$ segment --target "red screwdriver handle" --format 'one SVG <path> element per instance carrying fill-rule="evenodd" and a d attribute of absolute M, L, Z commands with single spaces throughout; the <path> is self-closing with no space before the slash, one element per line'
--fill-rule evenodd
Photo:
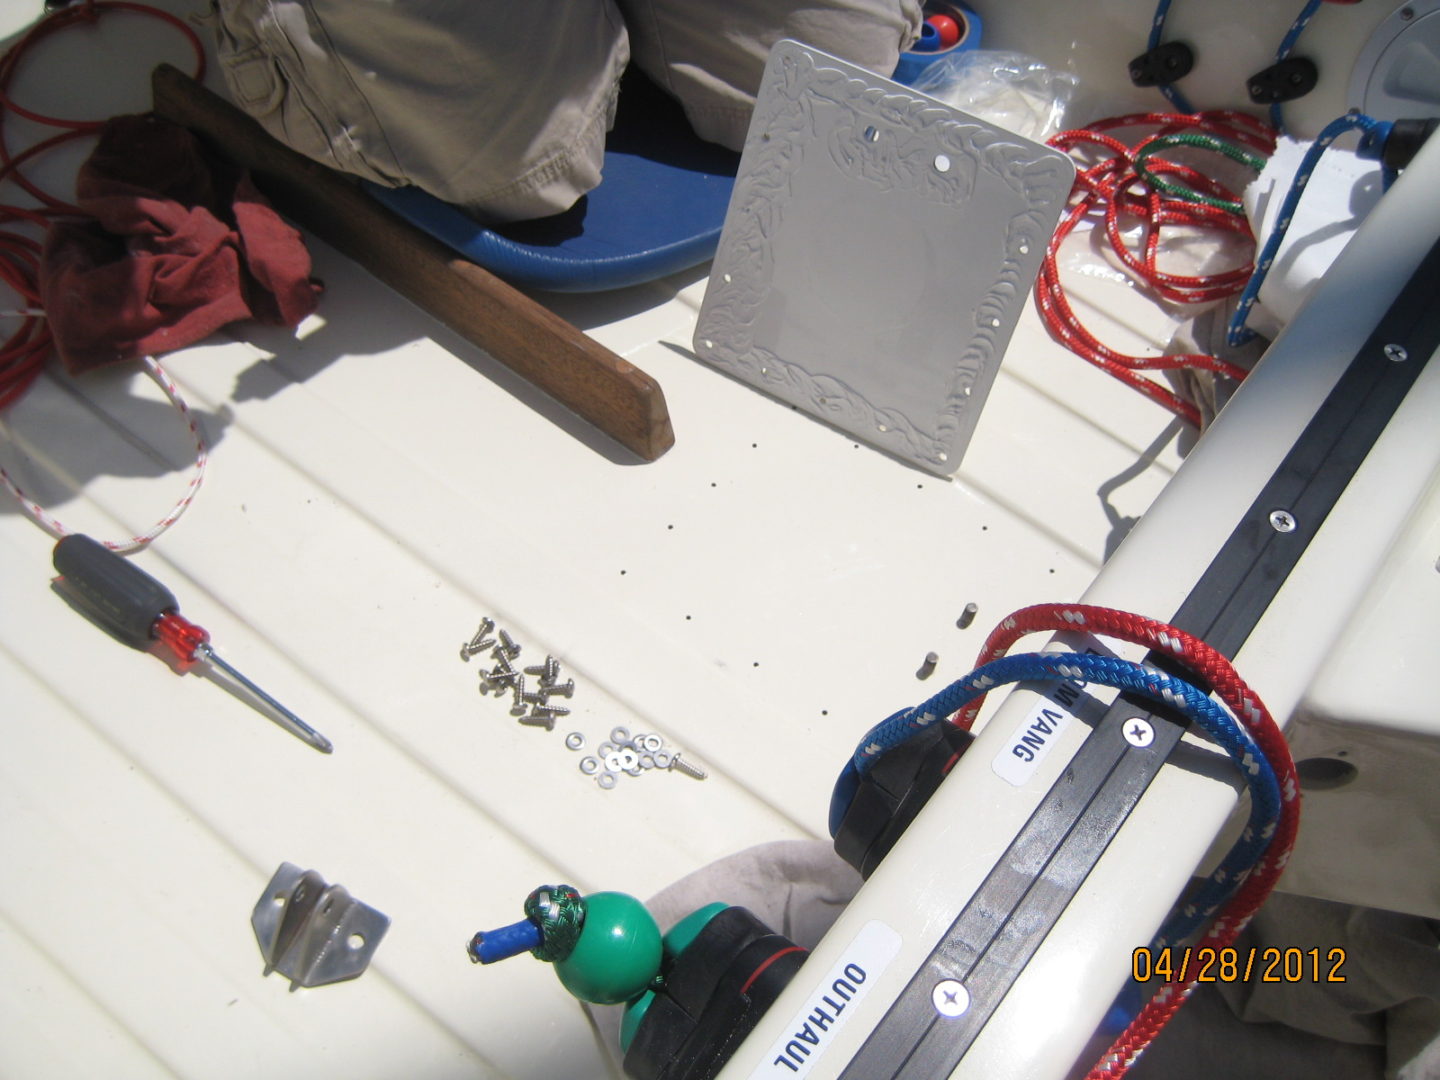
<path fill-rule="evenodd" d="M 173 611 L 164 613 L 152 626 L 154 636 L 162 642 L 181 660 L 188 663 L 197 659 L 196 653 L 199 648 L 210 641 L 209 632 L 185 619 Z"/>

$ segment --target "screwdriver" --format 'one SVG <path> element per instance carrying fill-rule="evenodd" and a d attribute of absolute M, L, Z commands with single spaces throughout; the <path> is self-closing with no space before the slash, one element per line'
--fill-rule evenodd
<path fill-rule="evenodd" d="M 314 748 L 327 754 L 333 751 L 332 743 L 225 661 L 211 647 L 207 631 L 179 616 L 177 599 L 166 587 L 119 555 L 84 534 L 68 534 L 54 548 L 53 564 L 70 590 L 99 621 L 126 644 L 147 651 L 154 640 L 162 642 L 184 665 L 200 660 L 220 669 L 277 713 L 287 727 Z"/>

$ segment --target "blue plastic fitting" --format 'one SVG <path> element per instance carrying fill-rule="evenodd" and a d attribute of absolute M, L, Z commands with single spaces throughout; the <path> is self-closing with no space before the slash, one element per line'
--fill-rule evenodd
<path fill-rule="evenodd" d="M 516 923 L 493 930 L 476 933 L 466 949 L 473 963 L 489 964 L 528 952 L 540 946 L 543 938 L 540 926 L 527 918 Z"/>

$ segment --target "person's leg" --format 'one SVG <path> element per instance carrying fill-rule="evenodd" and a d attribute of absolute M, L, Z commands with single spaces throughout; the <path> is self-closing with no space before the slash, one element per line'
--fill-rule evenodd
<path fill-rule="evenodd" d="M 738 150 L 742 147 L 766 60 L 774 42 L 790 37 L 888 77 L 901 55 L 918 37 L 922 22 L 920 0 L 728 0 L 724 3 L 698 4 L 684 0 L 619 0 L 629 29 L 636 62 L 655 81 L 681 101 L 692 126 L 702 138 Z"/>
<path fill-rule="evenodd" d="M 376 0 L 218 0 L 219 54 L 232 97 L 278 138 L 318 161 L 388 186 L 413 184 L 486 220 L 516 220 L 560 212 L 599 182 L 605 134 L 613 118 L 618 81 L 630 56 L 626 29 L 612 0 L 557 4 L 515 3 L 511 0 L 407 0 L 403 4 Z"/>

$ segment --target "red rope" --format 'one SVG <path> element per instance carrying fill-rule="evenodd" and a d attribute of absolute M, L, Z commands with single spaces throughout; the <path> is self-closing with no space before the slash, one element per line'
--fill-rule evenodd
<path fill-rule="evenodd" d="M 198 36 L 179 16 L 146 5 L 125 0 L 86 0 L 54 12 L 38 22 L 0 58 L 0 182 L 10 180 L 40 204 L 37 208 L 0 204 L 0 226 L 24 223 L 45 230 L 54 216 L 85 217 L 79 208 L 39 188 L 18 170 L 23 163 L 55 147 L 96 133 L 104 120 L 78 120 L 47 116 L 14 102 L 10 87 L 23 58 L 43 39 L 70 26 L 93 24 L 105 12 L 129 12 L 158 18 L 180 30 L 196 53 L 196 80 L 203 78 L 206 52 Z M 44 318 L 36 314 L 21 318 L 18 328 L 0 344 L 0 410 L 17 401 L 34 381 L 51 351 L 53 338 Z M 0 230 L 0 282 L 10 287 L 28 307 L 38 309 L 41 304 L 38 283 L 40 244 L 31 236 L 5 227 Z M 4 136 L 4 121 L 8 113 L 62 131 L 15 154 L 10 151 Z"/>
<path fill-rule="evenodd" d="M 1298 830 L 1300 805 L 1299 782 L 1287 742 L 1266 707 L 1235 671 L 1229 660 L 1204 642 L 1180 629 L 1139 615 L 1098 606 L 1048 604 L 1025 608 L 1005 618 L 986 641 L 977 659 L 976 667 L 1004 656 L 1019 638 L 1036 631 L 1081 630 L 1142 645 L 1169 657 L 1205 681 L 1247 729 L 1276 772 L 1281 791 L 1281 815 L 1269 847 L 1240 888 L 1217 915 L 1202 940 L 1217 951 L 1230 945 L 1266 900 L 1289 860 Z M 1196 979 L 1184 984 L 1168 983 L 1152 998 L 1087 1075 L 1086 1080 L 1108 1080 L 1123 1075 L 1193 991 Z M 983 696 L 968 704 L 952 721 L 969 730 L 983 702 Z"/>
<path fill-rule="evenodd" d="M 1069 206 L 1050 242 L 1036 284 L 1036 300 L 1041 316 L 1054 336 L 1082 358 L 1143 393 L 1198 428 L 1199 410 L 1158 382 L 1138 374 L 1148 370 L 1186 368 L 1208 370 L 1239 381 L 1245 377 L 1245 369 L 1205 353 L 1132 356 L 1106 346 L 1081 323 L 1062 289 L 1057 259 L 1060 245 L 1082 221 L 1096 217 L 1119 262 L 1157 297 L 1168 301 L 1187 304 L 1216 302 L 1242 291 L 1254 268 L 1249 264 L 1211 275 L 1179 275 L 1160 269 L 1159 254 L 1162 230 L 1170 226 L 1207 227 L 1253 239 L 1245 216 L 1151 190 L 1134 170 L 1134 157 L 1149 141 L 1164 135 L 1196 130 L 1268 153 L 1274 150 L 1274 131 L 1256 118 L 1231 110 L 1190 115 L 1158 113 L 1132 114 L 1101 120 L 1084 128 L 1058 133 L 1048 143 L 1081 158 Z M 1152 156 L 1146 165 L 1153 174 L 1174 176 L 1195 192 L 1235 202 L 1239 198 L 1217 181 L 1184 165 Z M 1156 129 L 1130 146 L 1109 132 L 1137 126 Z M 1125 222 L 1140 224 L 1141 238 L 1138 252 L 1124 237 Z M 1086 167 L 1083 154 L 1093 158 L 1098 151 L 1102 156 Z"/>

